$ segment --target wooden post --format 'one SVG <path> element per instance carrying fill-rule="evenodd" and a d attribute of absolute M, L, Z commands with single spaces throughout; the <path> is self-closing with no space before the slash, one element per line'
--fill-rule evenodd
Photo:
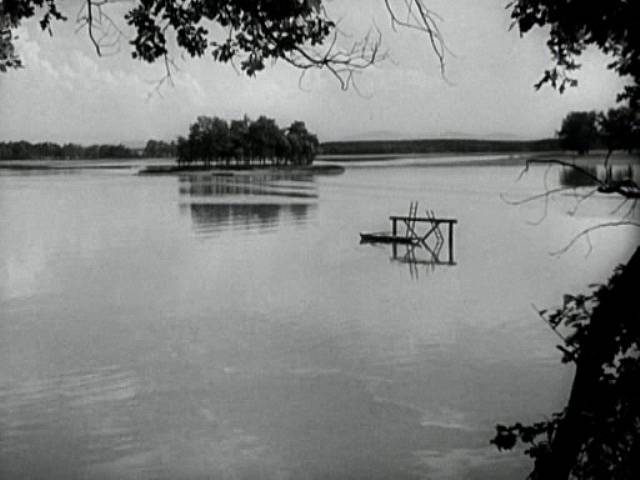
<path fill-rule="evenodd" d="M 392 218 L 392 236 L 395 237 L 396 237 L 397 233 L 397 220 L 396 218 Z"/>
<path fill-rule="evenodd" d="M 449 222 L 448 237 L 449 235 L 449 261 L 452 265 L 454 263 L 453 242 L 453 222 Z"/>

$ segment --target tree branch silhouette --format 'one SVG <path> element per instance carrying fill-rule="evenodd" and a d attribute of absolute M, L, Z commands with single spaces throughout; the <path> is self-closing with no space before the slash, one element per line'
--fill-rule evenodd
<path fill-rule="evenodd" d="M 546 177 L 549 170 L 545 170 L 545 191 L 539 194 L 531 195 L 519 200 L 511 200 L 500 194 L 501 199 L 507 204 L 517 206 L 544 200 L 544 209 L 541 218 L 533 222 L 526 222 L 532 225 L 539 225 L 547 217 L 549 200 L 556 195 L 572 191 L 576 200 L 574 207 L 568 211 L 569 215 L 575 215 L 583 202 L 598 193 L 608 195 L 619 195 L 623 201 L 610 213 L 613 215 L 618 213 L 624 205 L 631 201 L 630 207 L 622 217 L 622 220 L 605 222 L 585 228 L 572 237 L 566 245 L 561 248 L 549 253 L 555 256 L 563 254 L 569 250 L 582 238 L 586 239 L 589 247 L 588 255 L 591 251 L 592 247 L 589 235 L 592 232 L 603 228 L 625 226 L 640 227 L 640 223 L 630 219 L 640 199 L 640 186 L 632 179 L 626 179 L 616 180 L 607 175 L 602 179 L 583 167 L 567 161 L 556 159 L 529 158 L 525 161 L 525 165 L 518 177 L 519 181 L 530 169 L 531 165 L 537 164 L 550 166 L 557 166 L 574 170 L 590 180 L 595 186 L 580 194 L 575 186 L 564 186 L 553 188 L 547 188 Z"/>
<path fill-rule="evenodd" d="M 117 0 L 84 0 L 76 16 L 77 31 L 85 29 L 97 56 L 106 56 L 118 52 L 123 39 L 131 45 L 133 57 L 150 63 L 161 61 L 166 70 L 161 83 L 170 83 L 174 63 L 172 50 L 180 51 L 192 57 L 199 57 L 207 53 L 212 55 L 214 61 L 234 64 L 234 60 L 239 60 L 239 69 L 251 77 L 264 68 L 266 62 L 280 60 L 301 71 L 301 77 L 310 70 L 324 70 L 336 79 L 341 89 L 346 90 L 352 87 L 359 92 L 354 80 L 364 70 L 387 59 L 389 54 L 382 49 L 382 33 L 375 23 L 359 41 L 350 42 L 324 7 L 322 0 L 303 0 L 276 2 L 266 1 L 244 2 L 239 0 L 203 1 L 196 2 L 182 1 L 150 0 L 135 2 L 124 15 L 124 22 L 116 21 L 116 14 L 107 8 L 121 2 Z M 439 28 L 440 17 L 428 7 L 424 0 L 382 0 L 391 20 L 392 26 L 415 30 L 424 34 L 431 49 L 437 57 L 441 73 L 444 79 L 446 46 Z M 58 9 L 56 0 L 21 0 L 19 7 L 0 8 L 0 16 L 8 26 L 8 34 L 24 20 L 36 15 L 36 11 L 45 10 L 40 22 L 42 29 L 51 32 L 53 20 L 67 20 Z M 0 60 L 5 56 L 12 61 L 2 61 L 3 69 L 20 67 L 19 58 L 14 54 L 11 35 L 4 35 L 0 44 Z M 124 31 L 125 24 L 133 30 L 133 37 Z M 400 8 L 405 10 L 406 20 L 400 18 Z M 225 33 L 218 39 L 219 27 Z"/>
<path fill-rule="evenodd" d="M 640 228 L 640 222 L 629 220 L 622 220 L 620 221 L 604 222 L 584 229 L 577 234 L 562 248 L 550 253 L 555 256 L 560 255 L 568 251 L 579 239 L 584 237 L 588 238 L 590 233 L 597 230 L 610 227 L 631 226 Z M 589 241 L 590 247 L 589 253 L 592 248 Z"/>
<path fill-rule="evenodd" d="M 86 28 L 90 41 L 94 48 L 98 56 L 105 56 L 112 55 L 120 51 L 120 41 L 127 38 L 121 28 L 108 12 L 102 8 L 110 3 L 115 3 L 108 0 L 85 0 L 85 2 L 76 15 L 77 32 L 82 29 Z"/>
<path fill-rule="evenodd" d="M 396 32 L 398 27 L 414 30 L 423 33 L 427 36 L 432 50 L 435 54 L 438 60 L 441 74 L 445 79 L 445 53 L 451 53 L 447 47 L 437 22 L 443 20 L 440 16 L 432 10 L 427 7 L 423 0 L 403 0 L 404 6 L 406 10 L 406 20 L 401 20 L 397 12 L 392 0 L 384 0 L 385 6 L 389 15 L 392 28 Z"/>

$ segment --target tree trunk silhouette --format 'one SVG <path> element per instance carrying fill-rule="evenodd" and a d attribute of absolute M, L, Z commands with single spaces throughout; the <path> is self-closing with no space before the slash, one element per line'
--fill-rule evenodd
<path fill-rule="evenodd" d="M 549 453 L 538 460 L 534 473 L 533 478 L 557 480 L 566 480 L 577 463 L 582 448 L 586 441 L 597 432 L 592 431 L 593 419 L 604 413 L 602 408 L 610 402 L 601 379 L 604 365 L 613 360 L 611 346 L 616 344 L 616 339 L 612 337 L 616 331 L 612 326 L 617 322 L 628 320 L 637 320 L 631 312 L 637 312 L 638 302 L 638 289 L 640 274 L 640 247 L 633 255 L 622 273 L 616 286 L 605 294 L 594 311 L 576 365 L 576 371 L 565 415 L 559 424 L 551 442 Z"/>

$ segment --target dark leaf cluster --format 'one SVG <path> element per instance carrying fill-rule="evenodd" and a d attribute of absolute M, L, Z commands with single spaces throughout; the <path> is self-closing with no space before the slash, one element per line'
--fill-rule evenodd
<path fill-rule="evenodd" d="M 55 0 L 3 0 L 0 4 L 0 72 L 4 73 L 9 69 L 22 67 L 22 61 L 16 53 L 13 42 L 14 38 L 13 34 L 13 30 L 19 25 L 21 20 L 34 16 L 37 9 L 44 9 L 44 13 L 39 22 L 42 29 L 51 33 L 51 29 L 50 25 L 52 20 L 66 20 L 65 16 L 61 14 L 56 5 Z"/>
<path fill-rule="evenodd" d="M 51 20 L 64 20 L 68 19 L 57 9 L 56 0 L 4 0 L 0 5 L 0 17 L 5 17 L 6 22 L 8 23 L 7 27 L 14 28 L 18 26 L 23 19 L 31 18 L 35 15 L 37 10 L 44 9 L 44 12 L 39 21 L 41 28 L 51 33 Z"/>
<path fill-rule="evenodd" d="M 631 83 L 625 87 L 619 96 L 620 100 L 628 100 L 632 106 L 637 107 L 640 100 L 640 30 L 637 25 L 640 14 L 640 2 L 633 0 L 580 1 L 572 0 L 515 0 L 508 4 L 513 22 L 517 25 L 521 34 L 525 34 L 535 27 L 545 27 L 549 29 L 547 45 L 555 65 L 546 71 L 536 87 L 548 83 L 562 92 L 566 87 L 577 85 L 577 80 L 571 74 L 581 66 L 576 59 L 592 44 L 613 59 L 608 66 L 621 76 L 631 78 Z"/>
<path fill-rule="evenodd" d="M 347 47 L 341 45 L 337 38 L 348 37 L 338 30 L 335 22 L 327 15 L 321 0 L 135 0 L 124 16 L 124 21 L 132 30 L 132 36 L 123 31 L 121 22 L 111 17 L 108 11 L 111 0 L 84 0 L 76 18 L 79 28 L 85 28 L 98 55 L 118 50 L 120 41 L 124 38 L 129 39 L 133 57 L 148 62 L 163 59 L 166 69 L 166 79 L 171 79 L 171 69 L 175 69 L 174 54 L 179 53 L 198 58 L 208 53 L 215 61 L 232 64 L 251 77 L 271 63 L 281 59 L 302 71 L 301 77 L 311 69 L 326 69 L 338 80 L 343 90 L 354 84 L 355 75 L 387 55 L 379 52 L 382 34 L 375 28 L 376 36 L 371 31 Z M 38 15 L 42 29 L 51 32 L 51 21 L 65 19 L 56 6 L 60 0 L 6 0 L 0 12 L 1 39 L 0 46 L 0 65 L 3 71 L 21 66 L 20 60 L 14 51 L 11 33 L 23 20 Z M 404 4 L 410 13 L 414 2 L 421 15 L 415 19 L 421 26 L 412 26 L 428 35 L 444 70 L 444 56 L 442 40 L 431 12 L 423 6 L 422 0 L 413 0 Z"/>
<path fill-rule="evenodd" d="M 640 278 L 640 248 L 626 267 L 618 267 L 606 285 L 594 286 L 590 294 L 564 295 L 562 307 L 550 312 L 544 310 L 539 313 L 565 341 L 560 347 L 564 354 L 563 361 L 576 362 L 576 376 L 567 408 L 550 419 L 529 425 L 518 423 L 510 426 L 498 425 L 493 443 L 500 449 L 513 449 L 519 441 L 527 446 L 525 452 L 536 461 L 530 479 L 569 478 L 586 479 L 638 479 L 640 464 L 637 460 L 640 450 L 640 317 L 637 289 Z M 562 474 L 563 465 L 567 466 L 567 474 Z M 548 476 L 554 471 L 558 476 Z"/>
<path fill-rule="evenodd" d="M 291 60 L 293 54 L 304 55 L 303 46 L 320 46 L 335 28 L 335 23 L 328 18 L 319 0 L 138 0 L 125 16 L 125 21 L 136 31 L 131 43 L 133 47 L 132 57 L 151 62 L 168 55 L 170 42 L 175 41 L 180 49 L 192 56 L 203 56 L 208 50 L 215 60 L 226 63 L 237 59 L 241 70 L 251 75 L 264 68 L 266 61 L 280 59 Z M 0 39 L 7 35 L 25 19 L 29 19 L 39 12 L 41 29 L 51 32 L 51 21 L 67 19 L 58 9 L 56 0 L 5 0 L 0 8 Z M 91 35 L 97 21 L 94 17 L 103 16 L 102 7 L 108 2 L 88 0 L 85 9 L 87 13 L 83 16 L 93 43 L 100 41 Z M 4 52 L 0 58 L 3 69 L 19 66 L 19 60 L 13 51 L 9 38 L 6 45 L 0 45 L 0 52 Z M 101 46 L 96 45 L 99 54 Z"/>

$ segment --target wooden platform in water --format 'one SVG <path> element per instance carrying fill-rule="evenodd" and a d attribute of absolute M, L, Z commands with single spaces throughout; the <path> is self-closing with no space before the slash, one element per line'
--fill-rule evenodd
<path fill-rule="evenodd" d="M 394 235 L 389 232 L 361 232 L 360 235 L 361 239 L 361 243 L 391 243 L 406 244 L 410 244 L 414 243 L 414 239 L 411 237 Z"/>
<path fill-rule="evenodd" d="M 425 216 L 418 216 L 418 202 L 411 202 L 408 216 L 393 215 L 389 217 L 392 227 L 391 232 L 360 232 L 361 243 L 382 243 L 391 244 L 393 249 L 393 258 L 397 259 L 397 244 L 407 245 L 407 252 L 403 258 L 416 264 L 415 249 L 422 249 L 432 255 L 427 264 L 455 264 L 453 254 L 453 229 L 458 220 L 453 218 L 437 218 L 432 210 L 425 210 Z M 448 261 L 444 262 L 439 259 L 442 247 L 448 243 Z M 444 225 L 446 233 L 441 231 Z"/>

